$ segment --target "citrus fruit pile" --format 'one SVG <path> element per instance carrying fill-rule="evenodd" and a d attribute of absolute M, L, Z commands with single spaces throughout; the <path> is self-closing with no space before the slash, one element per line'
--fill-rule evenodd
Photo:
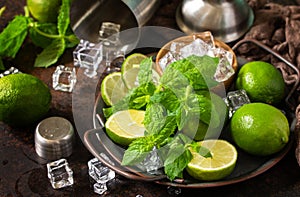
<path fill-rule="evenodd" d="M 230 128 L 233 139 L 237 146 L 244 150 L 246 152 L 254 155 L 265 156 L 279 152 L 288 142 L 290 133 L 288 120 L 287 119 L 283 112 L 273 106 L 273 104 L 277 104 L 281 102 L 285 95 L 285 84 L 282 76 L 278 70 L 272 65 L 268 63 L 260 61 L 253 61 L 247 63 L 239 70 L 235 84 L 237 89 L 244 89 L 249 97 L 251 104 L 246 104 L 239 108 L 233 115 L 230 124 Z"/>
<path fill-rule="evenodd" d="M 26 126 L 31 124 L 37 121 L 41 118 L 48 112 L 51 102 L 51 96 L 49 88 L 39 79 L 31 75 L 22 73 L 13 74 L 0 78 L 0 120 L 8 124 L 15 126 Z"/>
<path fill-rule="evenodd" d="M 283 149 L 288 142 L 290 133 L 288 120 L 282 112 L 270 104 L 276 104 L 282 101 L 285 95 L 285 85 L 281 74 L 275 67 L 268 63 L 259 61 L 246 63 L 238 72 L 235 84 L 236 89 L 242 89 L 246 91 L 252 103 L 244 105 L 236 110 L 229 122 L 229 128 L 233 143 L 222 139 L 217 139 L 224 125 L 207 125 L 200 122 L 192 140 L 198 145 L 191 145 L 190 147 L 198 146 L 201 150 L 190 148 L 189 150 L 192 156 L 191 160 L 187 164 L 185 169 L 188 174 L 196 179 L 204 181 L 213 181 L 223 179 L 232 173 L 236 165 L 238 154 L 236 147 L 252 155 L 265 156 L 276 153 Z M 133 89 L 139 86 L 137 78 L 140 70 L 140 64 L 147 57 L 139 53 L 134 53 L 126 58 L 122 65 L 121 72 L 112 73 L 106 76 L 101 85 L 101 94 L 104 101 L 108 106 L 114 106 Z M 115 142 L 125 147 L 133 148 L 130 145 L 140 138 L 147 137 L 147 130 L 144 124 L 146 111 L 134 109 L 128 109 L 113 113 L 107 119 L 105 126 L 107 135 Z M 228 109 L 223 99 L 218 95 L 208 91 L 200 94 L 212 100 L 215 106 L 216 112 L 226 119 L 222 122 L 228 121 Z M 193 125 L 189 125 L 182 129 L 183 134 L 190 136 L 189 132 L 195 129 Z M 159 81 L 160 77 L 154 70 L 152 77 L 155 81 Z M 200 153 L 203 148 L 207 155 Z M 151 137 L 148 144 L 152 144 Z"/>

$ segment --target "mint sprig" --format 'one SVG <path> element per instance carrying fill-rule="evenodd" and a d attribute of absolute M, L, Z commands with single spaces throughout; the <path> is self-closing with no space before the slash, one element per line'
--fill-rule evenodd
<path fill-rule="evenodd" d="M 220 120 L 219 115 L 210 99 L 205 96 L 209 88 L 218 82 L 206 77 L 214 75 L 219 59 L 206 56 L 201 57 L 193 55 L 173 63 L 167 67 L 161 77 L 158 85 L 154 85 L 152 73 L 152 62 L 151 58 L 144 59 L 141 63 L 138 78 L 139 86 L 131 90 L 121 101 L 109 108 L 104 109 L 105 116 L 108 117 L 117 111 L 129 109 L 140 109 L 145 110 L 145 117 L 143 122 L 146 128 L 145 137 L 139 138 L 133 141 L 123 155 L 122 165 L 136 165 L 143 161 L 147 156 L 155 147 L 164 163 L 164 170 L 169 179 L 173 180 L 177 177 L 182 178 L 184 170 L 193 157 L 191 151 L 195 151 L 204 157 L 211 157 L 210 151 L 191 139 L 195 134 L 187 132 L 183 135 L 182 130 L 190 130 L 189 127 L 195 128 L 201 121 L 205 124 L 219 125 Z"/>
<path fill-rule="evenodd" d="M 70 12 L 70 0 L 62 0 L 62 4 L 59 13 L 58 17 L 57 24 L 51 23 L 41 23 L 37 21 L 30 17 L 27 7 L 24 8 L 26 14 L 15 16 L 14 18 L 0 34 L 0 69 L 5 69 L 2 60 L 4 58 L 15 58 L 16 54 L 18 53 L 26 38 L 28 36 L 32 39 L 33 43 L 40 47 L 44 48 L 42 52 L 36 57 L 34 65 L 36 67 L 44 67 L 46 68 L 56 63 L 60 57 L 64 52 L 66 48 L 73 47 L 78 44 L 78 39 L 70 29 L 70 20 L 69 16 Z M 2 13 L 5 9 L 0 9 Z"/>

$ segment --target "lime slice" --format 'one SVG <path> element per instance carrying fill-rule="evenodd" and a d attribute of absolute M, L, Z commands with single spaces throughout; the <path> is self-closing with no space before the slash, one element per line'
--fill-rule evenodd
<path fill-rule="evenodd" d="M 130 89 L 137 87 L 139 85 L 138 81 L 138 77 L 139 69 L 140 71 L 139 65 L 134 65 L 134 67 L 133 67 L 122 74 L 123 80 L 127 88 Z M 160 75 L 153 69 L 152 70 L 153 81 L 155 85 L 159 85 L 158 84 L 160 78 Z"/>
<path fill-rule="evenodd" d="M 237 157 L 237 152 L 234 146 L 224 140 L 217 140 L 206 140 L 198 142 L 201 146 L 206 148 L 210 151 L 211 157 L 204 157 L 194 151 L 192 151 L 193 158 L 188 164 L 186 169 L 189 174 L 193 177 L 200 180 L 209 181 L 218 180 L 224 178 L 232 173 L 236 163 Z"/>
<path fill-rule="evenodd" d="M 143 59 L 147 58 L 148 57 L 143 54 L 139 53 L 134 53 L 132 54 L 127 57 L 126 58 L 122 64 L 121 71 L 123 75 L 127 70 L 133 69 L 131 68 L 138 66 L 138 68 L 140 64 Z"/>
<path fill-rule="evenodd" d="M 103 80 L 101 84 L 101 93 L 103 100 L 106 104 L 110 106 L 117 103 L 119 100 L 126 96 L 128 90 L 123 82 L 121 72 L 115 72 L 106 76 Z"/>
<path fill-rule="evenodd" d="M 142 122 L 143 122 L 145 114 L 145 111 L 139 110 L 130 109 L 128 110 L 118 111 L 108 118 L 107 122 L 105 124 L 106 131 L 111 140 L 118 144 L 126 146 L 130 144 L 133 140 L 144 136 L 145 128 Z"/>

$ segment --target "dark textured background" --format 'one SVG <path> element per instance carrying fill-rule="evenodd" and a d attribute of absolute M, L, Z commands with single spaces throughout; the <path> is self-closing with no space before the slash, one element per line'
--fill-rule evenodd
<path fill-rule="evenodd" d="M 35 152 L 34 147 L 34 133 L 35 125 L 27 128 L 12 128 L 3 123 L 0 123 L 0 196 L 95 196 L 87 174 L 87 161 L 93 157 L 86 149 L 78 137 L 76 141 L 76 147 L 73 154 L 67 158 L 74 173 L 74 178 L 75 182 L 73 186 L 59 190 L 53 190 L 47 177 L 46 166 L 47 161 L 38 157 Z M 293 146 L 291 150 L 281 161 L 268 171 L 256 177 L 246 181 L 232 185 L 215 188 L 197 189 L 182 189 L 181 196 L 255 196 L 300 196 L 300 169 L 294 154 L 295 147 Z M 72 111 L 72 94 L 53 90 L 51 76 L 56 66 L 45 69 L 41 68 L 32 68 L 34 58 L 41 50 L 27 42 L 14 60 L 5 60 L 5 65 L 18 67 L 21 71 L 33 74 L 41 79 L 50 87 L 53 98 L 49 116 L 58 115 L 66 118 L 73 122 Z M 123 196 L 134 197 L 139 194 L 145 197 L 160 197 L 170 196 L 167 191 L 167 187 L 153 183 L 132 181 L 119 176 L 113 182 L 109 184 L 110 191 L 103 196 Z M 177 29 L 175 18 L 175 11 L 181 0 L 163 0 L 160 8 L 155 15 L 148 23 L 148 25 L 158 25 Z M 0 20 L 0 31 L 4 28 L 14 15 L 22 13 L 25 0 L 0 0 L 0 7 L 6 6 L 6 10 Z M 72 48 L 65 53 L 58 63 L 72 66 Z M 249 4 L 255 9 L 260 9 L 268 1 L 249 1 Z M 275 2 L 283 2 L 286 4 L 295 4 L 297 1 L 278 1 Z"/>

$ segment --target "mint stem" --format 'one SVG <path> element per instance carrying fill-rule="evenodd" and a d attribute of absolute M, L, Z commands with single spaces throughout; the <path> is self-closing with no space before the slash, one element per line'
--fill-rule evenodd
<path fill-rule="evenodd" d="M 30 14 L 27 6 L 24 6 L 24 9 L 25 17 L 30 17 Z"/>
<path fill-rule="evenodd" d="M 52 38 L 55 39 L 64 37 L 60 35 L 55 35 L 46 33 L 40 30 L 38 27 L 36 22 L 32 23 L 28 26 L 32 26 L 30 27 L 34 28 L 35 31 L 39 34 L 44 36 L 48 38 Z"/>

